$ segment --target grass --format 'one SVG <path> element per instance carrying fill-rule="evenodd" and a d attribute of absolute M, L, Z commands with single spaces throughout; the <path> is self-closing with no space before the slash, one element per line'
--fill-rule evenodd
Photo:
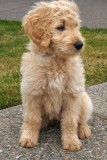
<path fill-rule="evenodd" d="M 86 48 L 84 53 L 83 56 L 85 66 L 86 76 L 86 85 L 91 86 L 89 85 L 94 85 L 99 83 L 106 82 L 107 80 L 107 29 L 94 29 L 82 28 L 82 32 L 86 40 Z"/>
<path fill-rule="evenodd" d="M 20 88 L 20 78 L 21 76 L 19 71 L 21 58 L 22 53 L 25 51 L 25 47 L 27 42 L 28 42 L 28 39 L 23 30 L 21 26 L 21 22 L 15 21 L 10 21 L 0 20 L 0 109 L 1 109 L 15 105 L 21 103 Z M 82 28 L 81 30 L 86 40 L 86 48 L 84 53 L 83 56 L 85 66 L 86 74 L 86 85 L 89 85 L 88 86 L 100 83 L 107 81 L 107 29 L 94 29 Z"/>
<path fill-rule="evenodd" d="M 19 90 L 20 74 L 19 70 L 20 66 L 21 56 L 22 54 L 25 50 L 25 45 L 28 41 L 27 36 L 26 37 L 23 30 L 21 27 L 21 22 L 14 21 L 10 21 L 0 20 L 0 106 L 1 110 L 3 108 L 9 107 L 13 105 L 17 105 L 17 104 L 21 103 L 20 92 Z"/>

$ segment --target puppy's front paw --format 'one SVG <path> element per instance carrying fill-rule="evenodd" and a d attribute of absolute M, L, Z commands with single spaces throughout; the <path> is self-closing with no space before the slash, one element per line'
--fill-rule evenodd
<path fill-rule="evenodd" d="M 82 139 L 91 137 L 91 131 L 90 126 L 86 125 L 80 125 L 79 128 L 79 137 Z"/>
<path fill-rule="evenodd" d="M 23 130 L 20 138 L 19 143 L 22 147 L 30 147 L 28 148 L 36 146 L 38 143 L 38 134 L 37 134 L 34 132 L 30 130 L 31 131 Z"/>
<path fill-rule="evenodd" d="M 36 144 L 29 138 L 21 138 L 19 142 L 19 144 L 23 147 L 25 147 L 30 148 L 35 146 Z"/>
<path fill-rule="evenodd" d="M 68 150 L 75 151 L 76 150 L 80 150 L 82 145 L 78 138 L 76 137 L 70 137 L 72 138 L 68 137 L 69 138 L 65 140 L 64 139 L 62 143 L 63 145 L 63 149 Z"/>

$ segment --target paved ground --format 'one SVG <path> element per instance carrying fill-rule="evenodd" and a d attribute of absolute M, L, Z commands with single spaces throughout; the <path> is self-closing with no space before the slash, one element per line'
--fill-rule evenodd
<path fill-rule="evenodd" d="M 83 146 L 81 150 L 77 152 L 64 151 L 61 147 L 60 133 L 60 129 L 56 126 L 47 128 L 42 130 L 40 136 L 40 141 L 39 146 L 32 149 L 27 149 L 23 148 L 18 145 L 19 134 L 19 130 L 22 122 L 22 107 L 20 106 L 13 107 L 3 110 L 0 111 L 0 160 L 107 160 L 107 81 L 106 83 L 95 86 L 86 89 L 92 98 L 94 103 L 94 111 L 93 118 L 90 122 L 90 123 L 92 127 L 92 138 L 91 138 L 87 140 L 82 140 Z"/>
<path fill-rule="evenodd" d="M 76 0 L 74 1 L 78 3 L 81 13 L 81 17 L 83 21 L 83 25 L 92 28 L 107 28 L 107 0 Z M 15 20 L 21 20 L 23 16 L 24 16 L 34 3 L 35 2 L 40 1 L 38 0 L 0 0 L 0 19 Z M 47 0 L 43 0 L 45 1 Z"/>

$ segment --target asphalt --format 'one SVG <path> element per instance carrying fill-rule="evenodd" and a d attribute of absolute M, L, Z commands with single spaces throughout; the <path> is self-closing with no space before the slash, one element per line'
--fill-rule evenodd
<path fill-rule="evenodd" d="M 27 149 L 20 147 L 18 143 L 19 137 L 19 133 L 22 122 L 22 107 L 21 105 L 2 110 L 0 112 L 0 160 L 107 160 L 107 82 L 105 83 L 87 88 L 87 90 L 93 101 L 94 105 L 94 112 L 93 117 L 90 122 L 90 124 L 92 127 L 92 135 L 91 139 L 81 140 L 83 145 L 81 150 L 76 152 L 66 151 L 63 150 L 61 146 L 61 137 L 60 128 L 56 125 L 41 130 L 39 143 L 38 147 L 30 148 L 32 149 Z"/>
<path fill-rule="evenodd" d="M 91 28 L 107 28 L 107 0 L 75 0 L 80 8 L 81 18 L 83 22 L 83 26 L 85 26 Z M 15 20 L 21 20 L 24 15 L 26 14 L 29 9 L 31 9 L 31 5 L 32 7 L 36 1 L 37 2 L 40 0 L 0 0 L 0 19 Z M 51 0 L 48 0 L 49 1 Z"/>

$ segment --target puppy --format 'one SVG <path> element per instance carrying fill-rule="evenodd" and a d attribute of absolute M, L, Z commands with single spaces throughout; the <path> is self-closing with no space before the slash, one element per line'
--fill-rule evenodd
<path fill-rule="evenodd" d="M 72 1 L 72 2 L 65 0 L 58 0 L 60 1 L 46 2 L 39 3 L 23 18 L 23 26 L 30 38 L 30 43 L 28 47 L 28 52 L 24 54 L 22 58 L 21 71 L 22 76 L 21 87 L 22 101 L 24 109 L 24 121 L 21 130 L 20 145 L 24 147 L 32 147 L 38 145 L 39 132 L 42 127 L 47 125 L 49 121 L 56 119 L 60 121 L 61 128 L 62 134 L 61 138 L 62 140 L 62 145 L 64 149 L 73 150 L 78 150 L 82 147 L 79 138 L 89 138 L 91 134 L 90 128 L 87 123 L 91 116 L 93 109 L 91 100 L 85 90 L 84 66 L 83 66 L 80 54 L 84 47 L 84 39 L 80 32 L 80 24 L 79 13 L 77 5 Z"/>

